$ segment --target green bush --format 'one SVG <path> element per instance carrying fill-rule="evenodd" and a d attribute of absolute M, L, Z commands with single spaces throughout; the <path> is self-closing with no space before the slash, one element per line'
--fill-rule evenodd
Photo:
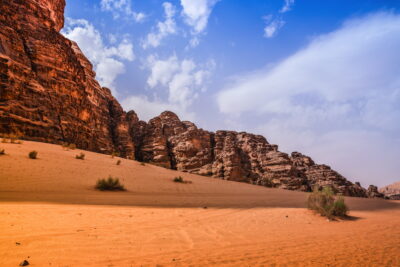
<path fill-rule="evenodd" d="M 346 205 L 342 196 L 335 198 L 333 190 L 329 187 L 324 187 L 322 191 L 319 190 L 317 186 L 316 186 L 311 194 L 309 195 L 307 203 L 308 204 L 308 208 L 315 211 L 323 216 L 328 217 L 326 218 L 332 219 L 336 216 L 347 216 L 348 207 Z"/>
<path fill-rule="evenodd" d="M 85 154 L 81 152 L 80 154 L 75 156 L 76 159 L 84 160 L 85 156 Z"/>
<path fill-rule="evenodd" d="M 28 155 L 30 159 L 37 159 L 38 152 L 36 151 L 31 151 L 31 153 L 30 151 Z"/>
<path fill-rule="evenodd" d="M 100 179 L 98 180 L 96 185 L 95 188 L 101 191 L 124 191 L 126 190 L 122 184 L 120 182 L 118 178 L 114 178 L 111 176 L 110 176 L 106 179 Z"/>

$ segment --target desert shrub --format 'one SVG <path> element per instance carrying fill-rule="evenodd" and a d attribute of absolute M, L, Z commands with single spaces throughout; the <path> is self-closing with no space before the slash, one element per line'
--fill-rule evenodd
<path fill-rule="evenodd" d="M 333 210 L 333 215 L 336 216 L 343 217 L 347 215 L 348 209 L 347 205 L 345 204 L 344 197 L 342 196 L 340 196 L 335 200 Z"/>
<path fill-rule="evenodd" d="M 75 156 L 76 159 L 84 160 L 85 156 L 85 154 L 81 152 L 80 154 Z"/>
<path fill-rule="evenodd" d="M 120 183 L 119 178 L 114 178 L 111 176 L 110 176 L 106 179 L 100 179 L 98 180 L 96 185 L 95 188 L 101 191 L 124 191 L 126 190 L 122 184 Z"/>
<path fill-rule="evenodd" d="M 30 159 L 37 159 L 38 152 L 36 151 L 31 151 L 31 153 L 30 151 L 28 155 Z"/>
<path fill-rule="evenodd" d="M 348 209 L 344 202 L 344 198 L 341 196 L 336 199 L 333 190 L 329 187 L 324 187 L 321 192 L 316 186 L 311 194 L 309 195 L 307 203 L 309 209 L 313 210 L 322 215 L 330 219 L 336 216 L 346 216 Z"/>
<path fill-rule="evenodd" d="M 0 155 L 5 155 L 5 149 L 0 149 Z"/>
<path fill-rule="evenodd" d="M 141 166 L 145 166 L 146 164 L 143 162 L 140 163 Z"/>
<path fill-rule="evenodd" d="M 118 160 L 116 163 L 116 165 L 120 165 L 121 164 L 121 160 Z"/>
<path fill-rule="evenodd" d="M 75 150 L 76 149 L 76 145 L 72 143 L 70 144 L 69 144 L 68 148 L 72 150 Z"/>
<path fill-rule="evenodd" d="M 111 156 L 112 158 L 120 156 L 119 155 L 119 153 L 114 151 L 114 152 L 111 153 Z"/>
<path fill-rule="evenodd" d="M 174 182 L 179 183 L 183 183 L 187 184 L 188 183 L 193 183 L 190 181 L 185 180 L 180 176 L 176 177 L 173 179 Z"/>

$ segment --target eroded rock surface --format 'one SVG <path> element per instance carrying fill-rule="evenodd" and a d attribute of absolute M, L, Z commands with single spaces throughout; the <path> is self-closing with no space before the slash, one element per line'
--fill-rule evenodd
<path fill-rule="evenodd" d="M 108 153 L 118 149 L 124 156 L 133 157 L 133 146 L 124 112 L 107 88 L 102 88 L 96 80 L 91 64 L 82 53 L 76 44 L 62 36 L 59 32 L 64 23 L 64 0 L 2 0 L 0 7 L 0 133 L 11 133 L 18 132 L 27 138 L 40 141 L 57 143 L 62 142 L 75 143 L 79 148 Z"/>

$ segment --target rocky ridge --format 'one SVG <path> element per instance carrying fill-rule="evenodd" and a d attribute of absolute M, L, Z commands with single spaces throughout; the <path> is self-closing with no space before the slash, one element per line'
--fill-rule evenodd
<path fill-rule="evenodd" d="M 384 187 L 383 187 L 379 189 L 379 192 L 383 194 L 385 197 L 386 198 L 394 200 L 400 200 L 400 182 L 397 182 Z"/>
<path fill-rule="evenodd" d="M 121 156 L 131 158 L 169 168 L 218 178 L 292 190 L 310 191 L 314 186 L 331 186 L 335 191 L 344 195 L 362 197 L 380 197 L 376 187 L 370 187 L 367 191 L 358 183 L 353 184 L 328 166 L 316 164 L 311 158 L 295 151 L 290 155 L 280 152 L 277 145 L 269 144 L 265 137 L 244 132 L 224 131 L 210 132 L 199 128 L 193 123 L 181 120 L 173 113 L 167 111 L 147 122 L 140 121 L 134 111 L 125 112 L 107 88 L 101 87 L 97 81 L 91 64 L 83 54 L 77 44 L 67 39 L 59 33 L 64 23 L 63 11 L 65 6 L 65 0 L 3 0 L 0 5 L 0 133 L 20 133 L 27 139 L 55 143 L 67 142 L 76 144 L 80 148 L 104 153 L 119 152 Z"/>

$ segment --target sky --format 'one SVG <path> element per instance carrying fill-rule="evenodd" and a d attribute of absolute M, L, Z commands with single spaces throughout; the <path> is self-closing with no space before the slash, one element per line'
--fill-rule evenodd
<path fill-rule="evenodd" d="M 76 42 L 92 63 L 99 83 L 110 89 L 126 111 L 135 110 L 141 119 L 146 121 L 166 110 L 176 112 L 181 119 L 193 121 L 201 128 L 214 131 L 220 129 L 251 132 L 264 135 L 270 143 L 277 144 L 282 152 L 299 151 L 311 157 L 318 163 L 329 165 L 353 182 L 360 181 L 364 187 L 372 184 L 383 186 L 400 180 L 400 1 L 394 0 L 302 0 L 183 0 L 169 1 L 147 0 L 67 0 L 65 25 L 62 34 Z"/>

